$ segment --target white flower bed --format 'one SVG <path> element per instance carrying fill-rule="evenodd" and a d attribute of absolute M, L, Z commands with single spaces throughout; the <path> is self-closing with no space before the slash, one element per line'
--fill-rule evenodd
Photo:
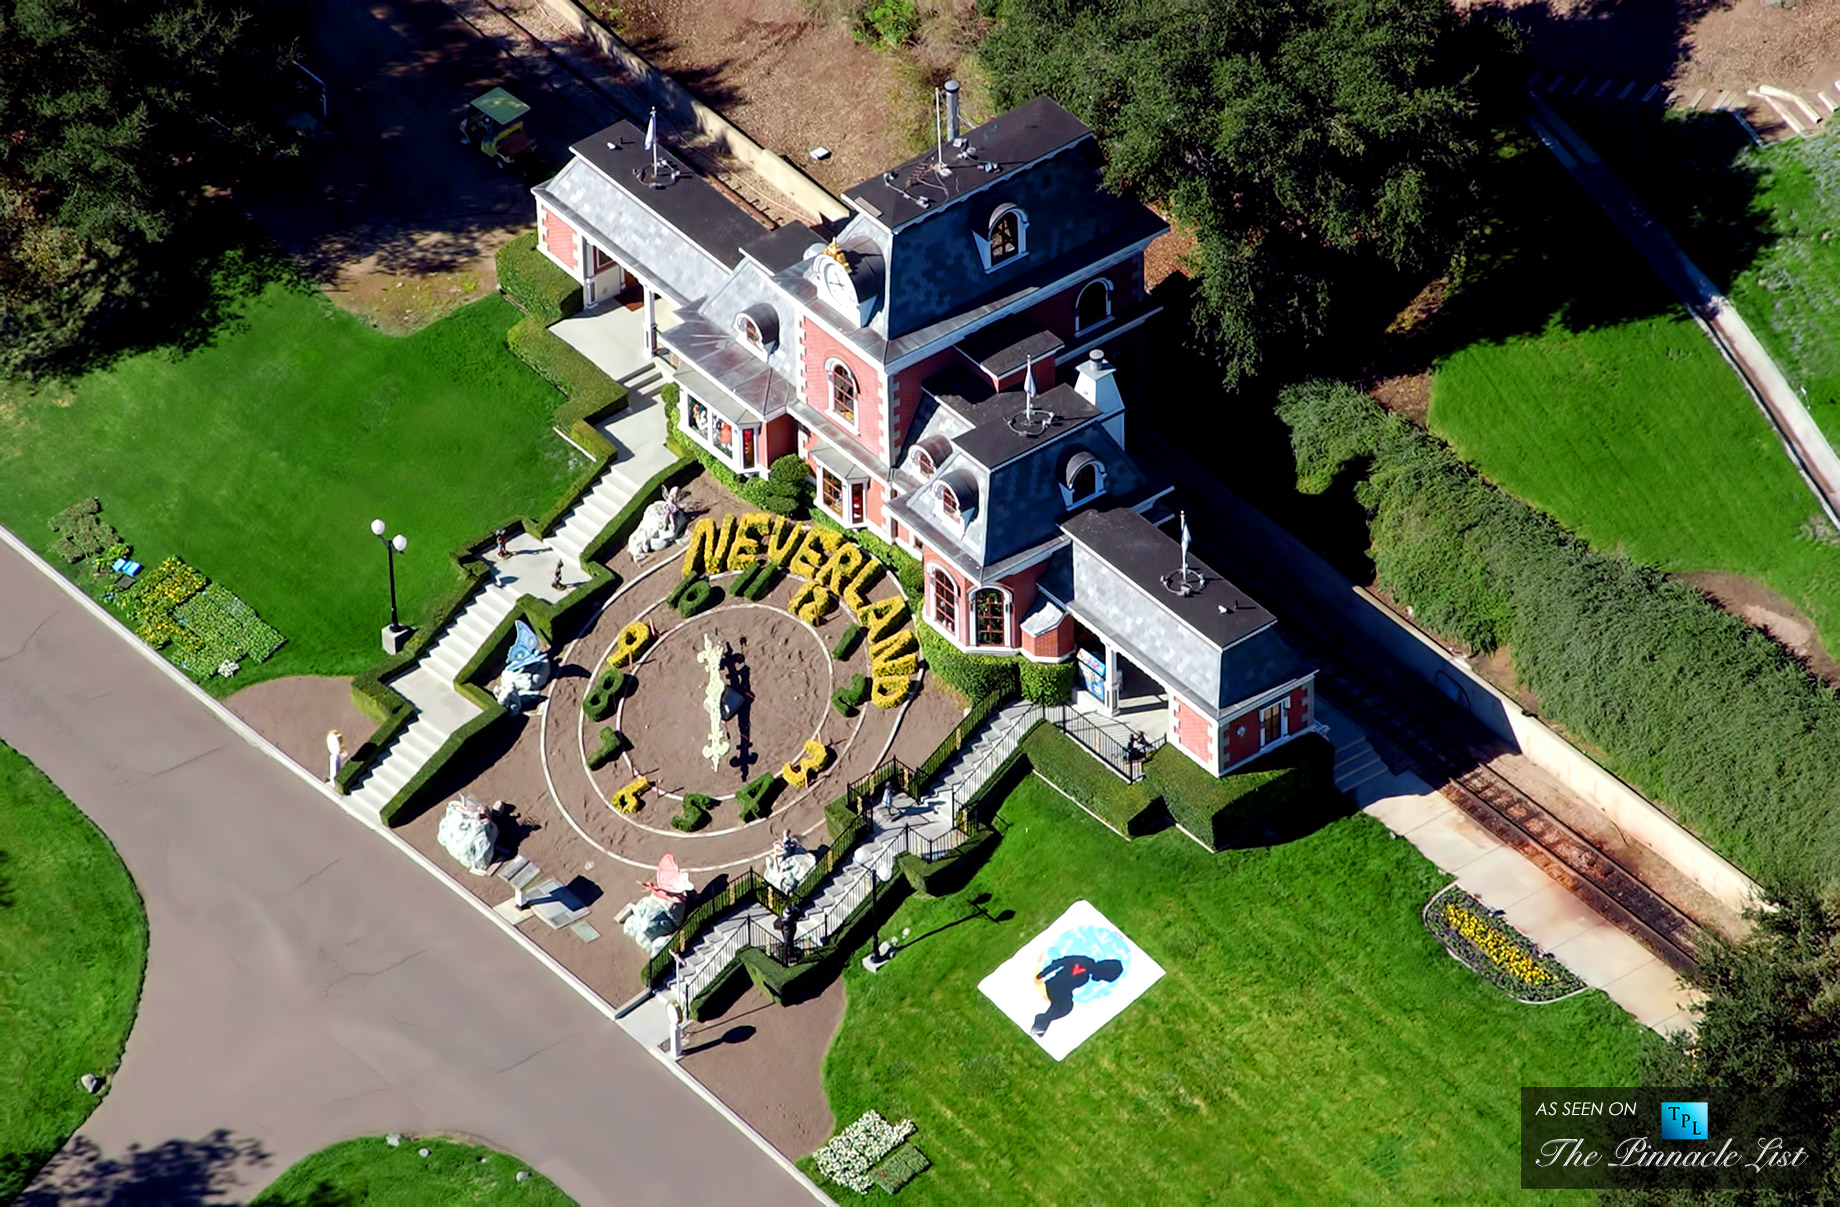
<path fill-rule="evenodd" d="M 815 1159 L 819 1170 L 827 1179 L 861 1193 L 867 1193 L 875 1187 L 868 1172 L 916 1131 L 916 1126 L 910 1119 L 891 1125 L 877 1111 L 867 1112 L 817 1152 Z"/>

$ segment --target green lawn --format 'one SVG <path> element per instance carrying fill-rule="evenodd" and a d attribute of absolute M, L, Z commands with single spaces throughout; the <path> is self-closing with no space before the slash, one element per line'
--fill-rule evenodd
<path fill-rule="evenodd" d="M 1840 647 L 1840 549 L 1819 540 L 1818 505 L 1790 463 L 1768 422 L 1709 342 L 1605 217 L 1573 183 L 1535 161 L 1529 181 L 1550 180 L 1532 211 L 1515 217 L 1520 244 L 1487 270 L 1481 283 L 1447 303 L 1448 342 L 1436 365 L 1428 424 L 1494 482 L 1546 512 L 1601 550 L 1617 550 L 1671 572 L 1722 571 L 1763 583 L 1809 614 L 1831 648 Z M 1723 266 L 1742 261 L 1752 232 L 1681 213 L 1680 223 L 1699 221 Z M 1704 197 L 1747 195 L 1755 182 L 1711 175 Z M 1715 132 L 1736 126 L 1723 114 Z M 1602 132 L 1581 122 L 1586 138 Z"/>
<path fill-rule="evenodd" d="M 218 691 L 290 673 L 350 674 L 381 658 L 377 633 L 389 618 L 384 552 L 367 528 L 379 516 L 410 541 L 396 568 L 403 621 L 413 625 L 456 580 L 447 552 L 512 514 L 542 512 L 586 462 L 549 429 L 561 395 L 509 353 L 504 335 L 520 312 L 491 296 L 402 339 L 379 334 L 312 293 L 272 285 L 207 347 L 179 358 L 160 351 L 136 356 L 63 390 L 0 394 L 0 521 L 43 551 L 53 544 L 47 520 L 64 506 L 91 494 L 148 567 L 175 553 L 240 597 L 289 640 L 271 661 L 214 684 Z"/>
<path fill-rule="evenodd" d="M 486 1207 L 515 1204 L 521 1207 L 573 1207 L 574 1201 L 534 1170 L 525 1182 L 516 1182 L 516 1174 L 530 1168 L 515 1157 L 484 1147 L 426 1138 L 404 1137 L 399 1147 L 390 1147 L 383 1137 L 368 1137 L 335 1144 L 294 1164 L 252 1201 L 251 1207 L 441 1207 L 469 1203 Z M 431 1151 L 426 1159 L 418 1154 L 424 1147 Z"/>
<path fill-rule="evenodd" d="M 1211 855 L 1173 830 L 1127 844 L 1031 776 L 1001 806 L 1005 837 L 967 888 L 951 898 L 907 901 L 891 925 L 913 929 L 912 944 L 879 974 L 847 969 L 848 1012 L 824 1066 L 824 1083 L 840 1127 L 869 1109 L 918 1123 L 915 1143 L 934 1163 L 901 1196 L 919 1203 L 1298 1203 L 1530 1201 L 1517 1189 L 1520 1086 L 1633 1084 L 1640 1055 L 1654 1039 L 1598 993 L 1544 1006 L 1517 1005 L 1452 960 L 1424 929 L 1418 913 L 1445 879 L 1411 848 L 1365 817 L 1347 818 L 1286 846 Z M 977 983 L 1077 899 L 1088 899 L 1166 969 L 1165 977 L 1058 1066 L 976 990 Z M 979 893 L 1000 922 L 966 916 Z"/>
<path fill-rule="evenodd" d="M 90 1114 L 99 1100 L 78 1085 L 83 1073 L 110 1074 L 115 1070 L 136 1012 L 147 951 L 147 922 L 137 889 L 108 839 L 47 779 L 13 749 L 0 743 L 0 1037 L 0 1194 L 0 1202 L 8 1202 Z"/>

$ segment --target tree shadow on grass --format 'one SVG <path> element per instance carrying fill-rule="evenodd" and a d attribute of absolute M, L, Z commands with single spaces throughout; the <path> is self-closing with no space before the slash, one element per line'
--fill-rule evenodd
<path fill-rule="evenodd" d="M 12 857 L 6 850 L 0 848 L 0 909 L 10 908 L 16 903 L 11 884 L 5 869 Z M 0 1183 L 4 1183 L 4 1178 L 0 1176 Z"/>
<path fill-rule="evenodd" d="M 17 1207 L 197 1207 L 220 1200 L 241 1183 L 240 1173 L 267 1162 L 269 1155 L 254 1138 L 240 1138 L 222 1128 L 198 1140 L 174 1139 L 148 1149 L 131 1147 L 119 1156 L 108 1156 L 92 1141 L 79 1135 L 46 1163 L 33 1183 L 16 1201 Z M 5 1182 L 5 1162 L 31 1159 L 0 1156 L 0 1183 Z M 322 1207 L 330 1207 L 341 1200 L 327 1200 Z"/>

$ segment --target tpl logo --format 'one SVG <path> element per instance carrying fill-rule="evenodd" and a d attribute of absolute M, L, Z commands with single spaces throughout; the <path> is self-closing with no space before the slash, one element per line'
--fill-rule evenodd
<path fill-rule="evenodd" d="M 1709 1139 L 1708 1104 L 1704 1102 L 1662 1102 L 1661 1107 L 1661 1124 L 1660 1139 L 1665 1140 L 1705 1140 Z"/>

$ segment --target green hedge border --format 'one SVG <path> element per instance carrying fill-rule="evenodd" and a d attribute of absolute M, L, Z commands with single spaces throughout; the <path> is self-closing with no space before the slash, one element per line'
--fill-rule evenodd
<path fill-rule="evenodd" d="M 499 290 L 509 300 L 546 326 L 580 311 L 583 305 L 583 285 L 546 258 L 538 247 L 538 231 L 533 227 L 516 236 L 497 251 L 495 259 Z"/>

